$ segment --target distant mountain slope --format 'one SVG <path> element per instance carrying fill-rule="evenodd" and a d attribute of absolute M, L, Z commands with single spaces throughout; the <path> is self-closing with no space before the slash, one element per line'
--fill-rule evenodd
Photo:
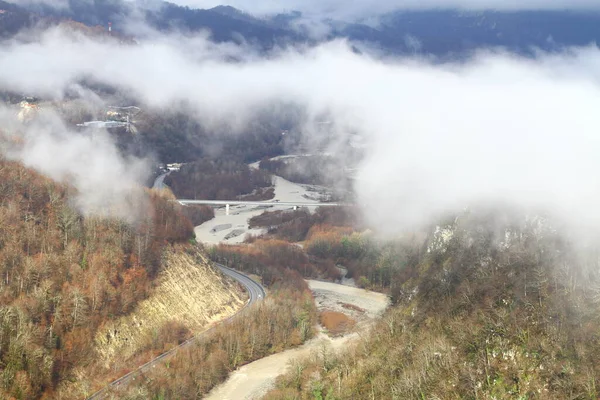
<path fill-rule="evenodd" d="M 271 26 L 267 21 L 256 19 L 232 8 L 220 7 L 208 10 L 192 9 L 166 3 L 163 7 L 156 10 L 146 10 L 146 19 L 152 26 L 162 31 L 179 30 L 188 31 L 211 30 L 213 40 L 219 42 L 243 39 L 259 44 L 263 47 L 269 48 L 278 43 L 302 39 L 292 31 Z"/>
<path fill-rule="evenodd" d="M 7 2 L 0 0 L 0 39 L 14 35 L 24 28 L 32 26 L 37 21 L 37 17 L 33 14 L 21 8 Z"/>
<path fill-rule="evenodd" d="M 486 11 L 480 12 L 463 12 L 448 10 L 435 11 L 401 12 L 389 14 L 381 18 L 381 25 L 378 29 L 381 33 L 380 43 L 387 47 L 393 47 L 404 43 L 408 49 L 431 54 L 445 54 L 449 52 L 461 52 L 484 47 L 498 46 L 519 52 L 529 52 L 532 47 L 551 50 L 566 46 L 583 46 L 600 41 L 600 13 L 595 12 L 583 13 L 564 11 L 531 11 L 509 12 Z"/>
<path fill-rule="evenodd" d="M 368 42 L 392 54 L 427 54 L 444 57 L 451 55 L 468 53 L 477 49 L 491 47 L 502 47 L 515 52 L 529 54 L 536 48 L 552 51 L 563 47 L 588 45 L 600 41 L 600 12 L 542 11 L 516 11 L 512 12 L 488 11 L 472 12 L 436 9 L 417 11 L 398 11 L 381 16 L 377 25 L 330 20 L 318 21 L 331 29 L 328 35 L 322 36 L 321 40 L 344 38 L 358 42 Z M 107 24 L 111 20 L 117 30 L 132 19 L 141 15 L 149 25 L 160 31 L 180 30 L 185 32 L 210 31 L 214 41 L 246 41 L 265 49 L 284 44 L 314 42 L 313 37 L 308 31 L 303 32 L 297 28 L 304 21 L 301 13 L 297 12 L 277 15 L 269 18 L 257 18 L 227 5 L 206 10 L 183 7 L 160 0 L 138 0 L 134 3 L 122 0 L 92 0 L 85 2 L 77 0 L 69 0 L 70 9 L 56 9 L 46 6 L 28 6 L 28 12 L 12 5 L 21 20 L 33 12 L 45 17 L 68 18 L 91 26 Z"/>
<path fill-rule="evenodd" d="M 178 30 L 186 32 L 211 31 L 212 39 L 218 42 L 243 40 L 260 45 L 260 47 L 270 48 L 276 44 L 283 44 L 292 41 L 304 40 L 292 30 L 279 28 L 268 21 L 255 18 L 231 7 L 218 7 L 208 10 L 183 7 L 163 1 L 143 0 L 133 3 L 121 0 L 93 0 L 86 2 L 78 0 L 69 0 L 69 8 L 55 8 L 45 5 L 33 5 L 25 6 L 28 12 L 45 17 L 52 17 L 60 19 L 71 19 L 89 26 L 106 26 L 109 22 L 113 22 L 114 30 L 118 31 L 132 19 L 142 17 L 151 27 L 164 32 Z M 15 7 L 24 12 L 24 8 Z"/>

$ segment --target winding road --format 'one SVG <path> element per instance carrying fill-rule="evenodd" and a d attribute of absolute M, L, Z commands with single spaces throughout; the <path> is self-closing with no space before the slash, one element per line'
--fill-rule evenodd
<path fill-rule="evenodd" d="M 237 313 L 205 331 L 185 341 L 178 346 L 142 365 L 140 367 L 117 379 L 87 398 L 89 400 L 95 400 L 104 399 L 108 393 L 109 389 L 124 386 L 141 373 L 146 372 L 157 365 L 157 363 L 173 356 L 179 350 L 190 345 L 195 341 L 199 340 L 215 330 L 219 325 L 226 324 L 230 322 L 248 307 L 257 302 L 262 300 L 267 296 L 264 287 L 249 277 L 237 271 L 217 263 L 213 263 L 223 274 L 228 276 L 240 283 L 247 291 L 249 295 L 249 301 Z"/>

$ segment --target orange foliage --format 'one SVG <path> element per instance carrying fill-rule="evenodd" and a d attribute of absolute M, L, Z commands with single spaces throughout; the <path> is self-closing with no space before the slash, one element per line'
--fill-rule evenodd
<path fill-rule="evenodd" d="M 73 378 L 74 369 L 94 364 L 95 357 L 92 352 L 93 338 L 99 327 L 108 320 L 127 313 L 141 300 L 147 296 L 151 278 L 159 271 L 163 249 L 171 243 L 187 242 L 193 233 L 192 225 L 181 213 L 179 204 L 151 192 L 147 194 L 148 219 L 133 226 L 119 220 L 99 217 L 85 217 L 72 207 L 69 195 L 73 188 L 58 184 L 18 163 L 0 160 L 0 269 L 3 284 L 0 288 L 0 364 L 22 382 L 21 393 L 28 393 L 24 398 L 40 398 L 54 390 L 61 381 Z M 0 385 L 0 398 L 4 391 L 11 393 L 14 388 L 9 381 L 17 381 L 9 376 Z M 26 346 L 20 347 L 19 342 L 23 336 L 28 338 Z"/>
<path fill-rule="evenodd" d="M 266 240 L 258 239 L 251 245 L 236 246 L 226 245 L 220 245 L 211 249 L 209 253 L 214 260 L 254 274 L 260 275 L 267 285 L 272 285 L 281 279 L 284 270 L 291 270 L 305 277 L 325 277 L 335 279 L 339 278 L 339 273 L 333 265 L 325 263 L 312 263 L 301 247 L 281 240 Z"/>
<path fill-rule="evenodd" d="M 319 315 L 319 322 L 330 334 L 334 336 L 341 335 L 345 333 L 355 325 L 356 321 L 355 321 L 346 315 L 340 312 L 330 311 L 322 311 Z"/>

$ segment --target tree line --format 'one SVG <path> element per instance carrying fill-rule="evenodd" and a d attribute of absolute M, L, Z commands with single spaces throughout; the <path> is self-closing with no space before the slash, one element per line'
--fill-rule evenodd
<path fill-rule="evenodd" d="M 236 199 L 244 195 L 249 195 L 268 188 L 272 186 L 271 177 L 267 172 L 251 169 L 244 163 L 227 159 L 203 159 L 183 166 L 180 171 L 174 171 L 166 177 L 165 182 L 173 191 L 178 198 L 214 200 L 227 200 Z"/>
<path fill-rule="evenodd" d="M 598 292 L 600 285 L 597 244 L 577 245 L 580 241 L 558 232 L 547 219 L 509 213 L 487 213 L 469 212 L 450 222 L 443 222 L 429 231 L 422 250 L 413 261 L 396 266 L 400 273 L 393 274 L 392 281 L 397 288 L 395 305 L 386 313 L 369 334 L 341 353 L 335 354 L 325 349 L 317 356 L 297 364 L 291 373 L 282 378 L 266 399 L 276 399 L 433 398 L 447 399 L 508 398 L 546 399 L 551 398 L 596 399 L 600 394 L 600 368 L 596 360 L 600 354 Z M 393 251 L 401 255 L 406 251 L 406 245 L 398 243 Z"/>

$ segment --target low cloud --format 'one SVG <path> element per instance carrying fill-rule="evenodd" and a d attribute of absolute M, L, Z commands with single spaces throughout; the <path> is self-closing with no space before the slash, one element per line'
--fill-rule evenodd
<path fill-rule="evenodd" d="M 15 90 L 36 90 L 55 97 L 83 76 L 123 88 L 153 107 L 171 107 L 182 104 L 201 121 L 214 127 L 243 128 L 252 115 L 269 109 L 274 102 L 302 105 L 306 115 L 304 135 L 318 142 L 324 115 L 341 143 L 352 134 L 362 135 L 366 155 L 359 167 L 355 191 L 373 223 L 391 230 L 422 223 L 438 213 L 461 210 L 476 203 L 503 201 L 546 210 L 600 227 L 600 213 L 595 211 L 600 188 L 595 182 L 600 165 L 600 113 L 596 112 L 600 99 L 600 50 L 596 48 L 573 49 L 561 54 L 541 54 L 535 59 L 525 59 L 499 52 L 484 52 L 463 63 L 433 64 L 415 57 L 384 61 L 355 53 L 346 42 L 332 42 L 314 48 L 280 50 L 262 58 L 245 46 L 217 45 L 204 38 L 172 37 L 131 46 L 95 42 L 87 38 L 75 38 L 53 31 L 46 35 L 41 44 L 15 42 L 0 49 L 0 85 Z M 240 55 L 236 62 L 230 62 L 231 55 Z"/>
<path fill-rule="evenodd" d="M 0 122 L 10 140 L 4 142 L 1 149 L 5 157 L 19 161 L 59 182 L 65 183 L 75 188 L 72 199 L 73 206 L 86 215 L 98 215 L 116 217 L 132 222 L 137 221 L 142 215 L 145 198 L 143 194 L 142 186 L 148 174 L 149 168 L 147 161 L 133 157 L 125 157 L 120 154 L 110 136 L 103 130 L 75 132 L 64 124 L 57 115 L 48 110 L 43 110 L 29 123 L 25 125 L 18 122 L 16 109 L 3 107 L 0 111 Z"/>

